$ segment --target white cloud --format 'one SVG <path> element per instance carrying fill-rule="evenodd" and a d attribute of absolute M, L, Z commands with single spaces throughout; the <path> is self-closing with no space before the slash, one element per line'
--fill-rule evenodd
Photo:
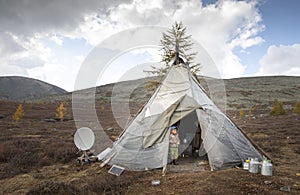
<path fill-rule="evenodd" d="M 187 32 L 206 49 L 220 70 L 223 77 L 236 77 L 243 76 L 245 68 L 241 63 L 239 58 L 234 54 L 233 49 L 240 48 L 244 50 L 264 41 L 258 34 L 265 29 L 261 22 L 261 17 L 257 9 L 257 1 L 237 1 L 233 0 L 221 1 L 204 7 L 201 2 L 195 0 L 187 1 L 159 0 L 148 1 L 144 0 L 120 1 L 103 1 L 93 0 L 88 2 L 66 0 L 42 1 L 38 0 L 28 1 L 22 0 L 18 2 L 0 0 L 0 23 L 1 27 L 0 34 L 0 51 L 7 51 L 8 55 L 1 55 L 0 59 L 6 65 L 1 64 L 1 75 L 13 74 L 13 69 L 17 70 L 14 74 L 22 74 L 26 76 L 43 78 L 46 82 L 54 82 L 62 87 L 69 86 L 67 90 L 71 90 L 70 85 L 74 82 L 76 74 L 70 74 L 67 79 L 58 79 L 59 70 L 67 70 L 71 68 L 78 71 L 79 61 L 83 59 L 76 54 L 68 63 L 58 58 L 55 52 L 44 40 L 50 40 L 64 48 L 64 38 L 87 40 L 88 44 L 95 45 L 106 38 L 120 31 L 135 27 L 147 25 L 160 26 L 169 28 L 175 20 L 182 21 L 187 27 Z M 153 39 L 153 37 L 146 36 L 145 39 Z M 69 59 L 68 55 L 64 60 Z M 153 58 L 157 59 L 157 55 Z"/>
<path fill-rule="evenodd" d="M 238 48 L 246 49 L 247 48 L 261 43 L 263 39 L 257 35 L 265 28 L 261 23 L 261 17 L 256 7 L 257 3 L 256 1 L 219 1 L 218 3 L 207 6 L 200 9 L 196 6 L 196 2 L 194 3 L 189 2 L 185 3 L 182 9 L 175 13 L 174 18 L 178 20 L 182 20 L 185 25 L 187 25 L 188 32 L 191 32 L 193 38 L 201 44 L 205 48 L 212 58 L 219 69 L 221 76 L 226 78 L 239 77 L 243 76 L 245 68 L 236 54 L 234 54 L 233 49 Z"/>
<path fill-rule="evenodd" d="M 113 0 L 109 1 L 101 0 L 89 0 L 88 2 L 79 0 L 32 0 L 28 1 L 26 0 L 12 1 L 0 0 L 0 20 L 1 28 L 19 35 L 19 34 L 31 36 L 34 36 L 35 33 L 47 32 L 47 33 L 51 32 L 56 33 L 66 31 L 64 32 L 72 31 L 77 28 L 79 24 L 83 22 L 85 16 L 96 12 L 100 12 L 104 14 L 112 7 L 119 5 L 121 3 L 125 3 L 129 1 Z"/>
<path fill-rule="evenodd" d="M 13 69 L 17 69 L 15 74 L 20 74 L 24 76 L 30 76 L 27 71 L 33 68 L 41 67 L 48 61 L 52 54 L 50 48 L 41 43 L 38 38 L 27 38 L 21 37 L 11 34 L 10 33 L 10 38 L 13 39 L 13 44 L 10 45 L 15 45 L 17 49 L 7 49 L 8 45 L 4 46 L 4 51 L 0 57 L 1 65 L 1 75 L 9 75 L 13 74 Z"/>
<path fill-rule="evenodd" d="M 200 43 L 207 51 L 211 56 L 219 68 L 222 77 L 238 77 L 243 76 L 245 68 L 241 63 L 239 58 L 233 53 L 233 49 L 240 48 L 244 50 L 255 45 L 262 43 L 263 39 L 257 34 L 265 29 L 261 22 L 261 17 L 257 9 L 257 2 L 253 1 L 249 2 L 245 1 L 223 1 L 203 7 L 200 1 L 184 1 L 177 3 L 169 1 L 159 1 L 153 6 L 147 5 L 149 1 L 137 0 L 131 4 L 127 5 L 121 5 L 111 10 L 109 17 L 109 21 L 117 28 L 105 28 L 106 30 L 100 32 L 104 36 L 120 30 L 141 25 L 155 25 L 170 28 L 171 24 L 176 20 L 181 21 L 187 26 L 187 32 L 192 35 L 193 39 Z M 86 38 L 94 41 L 93 36 Z"/>
<path fill-rule="evenodd" d="M 269 47 L 267 52 L 262 58 L 260 61 L 260 67 L 258 73 L 256 74 L 260 76 L 263 75 L 290 75 L 299 76 L 300 74 L 300 44 L 294 44 L 292 45 L 281 45 L 277 46 L 273 45 Z"/>
<path fill-rule="evenodd" d="M 54 35 L 50 37 L 50 41 L 51 40 L 57 44 L 57 45 L 61 46 L 63 43 L 63 38 L 56 35 Z"/>
<path fill-rule="evenodd" d="M 243 74 L 246 68 L 246 66 L 241 65 L 240 60 L 237 56 L 233 54 L 231 50 L 227 50 L 225 54 L 225 58 L 222 61 L 223 66 L 221 67 L 222 73 L 224 78 L 228 78 L 241 77 Z"/>

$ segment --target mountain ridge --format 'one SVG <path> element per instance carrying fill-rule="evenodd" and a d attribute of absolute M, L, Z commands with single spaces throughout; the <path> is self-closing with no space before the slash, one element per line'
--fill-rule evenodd
<path fill-rule="evenodd" d="M 3 76 L 5 77 L 0 77 L 0 99 L 4 100 L 21 101 L 32 99 L 39 98 L 50 95 L 58 94 L 62 94 L 68 92 L 63 89 L 56 86 L 37 79 L 19 76 Z"/>

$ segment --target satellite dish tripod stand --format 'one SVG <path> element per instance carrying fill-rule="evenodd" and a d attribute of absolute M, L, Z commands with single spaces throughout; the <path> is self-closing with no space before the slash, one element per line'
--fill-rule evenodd
<path fill-rule="evenodd" d="M 91 162 L 95 162 L 99 159 L 97 157 L 92 154 L 94 153 L 89 150 L 80 150 L 78 151 L 83 153 L 82 154 L 81 156 L 77 158 L 77 162 L 82 166 L 87 163 Z"/>

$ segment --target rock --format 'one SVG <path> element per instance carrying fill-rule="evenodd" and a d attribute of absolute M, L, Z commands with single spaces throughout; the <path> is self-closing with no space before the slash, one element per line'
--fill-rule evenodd
<path fill-rule="evenodd" d="M 265 183 L 264 184 L 268 185 L 272 184 L 272 181 L 267 180 L 263 182 Z"/>
<path fill-rule="evenodd" d="M 52 118 L 50 118 L 48 119 L 44 119 L 45 122 L 55 122 L 58 121 Z"/>
<path fill-rule="evenodd" d="M 284 186 L 280 188 L 280 191 L 288 192 L 292 191 L 291 190 L 289 186 Z"/>

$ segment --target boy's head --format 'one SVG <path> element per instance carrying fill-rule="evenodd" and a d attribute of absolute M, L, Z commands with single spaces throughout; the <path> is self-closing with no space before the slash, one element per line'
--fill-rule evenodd
<path fill-rule="evenodd" d="M 175 135 L 176 133 L 177 135 L 177 127 L 176 126 L 172 126 L 171 129 L 171 133 Z"/>
<path fill-rule="evenodd" d="M 172 128 L 172 132 L 171 130 L 172 134 L 175 134 L 173 135 L 177 134 L 177 129 L 175 127 L 173 130 Z"/>

